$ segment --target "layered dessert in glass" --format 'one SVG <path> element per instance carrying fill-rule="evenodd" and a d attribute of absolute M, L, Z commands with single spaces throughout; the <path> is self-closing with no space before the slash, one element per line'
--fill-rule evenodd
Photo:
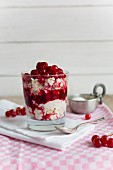
<path fill-rule="evenodd" d="M 62 70 L 62 69 L 55 65 L 49 66 L 47 62 L 38 62 L 36 66 L 36 69 L 33 70 L 29 73 L 22 73 L 23 89 L 26 107 L 28 125 L 31 129 L 44 131 L 49 130 L 53 130 L 56 125 L 60 126 L 64 125 L 65 121 L 66 106 L 67 92 L 67 78 L 68 72 Z"/>

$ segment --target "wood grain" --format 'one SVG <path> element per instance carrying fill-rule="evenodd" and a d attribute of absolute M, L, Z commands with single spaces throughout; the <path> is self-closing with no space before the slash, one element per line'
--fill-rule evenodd
<path fill-rule="evenodd" d="M 64 6 L 77 5 L 75 6 L 79 5 L 81 6 L 85 5 L 83 6 L 88 5 L 113 5 L 113 1 L 111 0 L 78 0 L 80 1 L 76 0 L 56 0 L 58 1 L 54 0 L 15 0 L 17 1 L 13 0 L 9 0 L 11 1 L 5 0 L 0 0 L 0 6 L 3 7 L 38 7 L 53 6 Z"/>
<path fill-rule="evenodd" d="M 54 8 L 21 9 L 0 9 L 0 42 L 3 43 L 16 43 L 23 42 L 27 43 L 29 42 L 33 43 L 44 42 L 65 42 L 65 41 L 69 42 L 73 41 L 77 42 L 86 41 L 84 42 L 91 41 L 113 41 L 113 6 L 109 6 L 111 7 L 96 7 L 88 8 L 90 7 L 82 8 L 83 7 L 77 8 L 62 8 L 64 9 L 58 8 Z"/>
<path fill-rule="evenodd" d="M 0 74 L 10 74 L 11 72 L 16 74 L 26 70 L 30 70 L 34 68 L 36 63 L 39 61 L 45 61 L 45 60 L 51 64 L 56 64 L 60 67 L 67 70 L 71 73 L 78 74 L 97 74 L 102 73 L 104 74 L 109 73 L 113 73 L 113 42 L 102 42 L 104 43 L 98 42 L 99 43 L 91 42 L 87 43 L 83 42 L 80 43 L 51 43 L 23 44 L 0 44 Z M 10 70 L 8 69 L 6 68 L 10 68 Z"/>
<path fill-rule="evenodd" d="M 34 68 L 37 61 L 45 60 L 52 64 L 56 64 L 64 69 L 69 70 L 74 76 L 73 80 L 71 80 L 71 92 L 86 92 L 90 92 L 90 87 L 94 86 L 95 83 L 100 82 L 105 83 L 107 90 L 107 94 L 113 94 L 113 90 L 112 86 L 113 82 L 113 56 L 113 1 L 111 0 L 56 0 L 0 0 L 0 74 L 9 74 L 11 73 L 20 75 L 21 72 L 25 70 L 30 70 Z M 22 95 L 22 91 L 21 78 L 19 77 L 4 77 L 6 78 L 0 76 L 0 96 L 9 96 Z"/>

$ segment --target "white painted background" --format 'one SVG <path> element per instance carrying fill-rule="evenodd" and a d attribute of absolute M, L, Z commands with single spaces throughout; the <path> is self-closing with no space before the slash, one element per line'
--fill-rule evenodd
<path fill-rule="evenodd" d="M 76 93 L 91 92 L 95 83 L 100 82 L 105 84 L 107 89 L 107 93 L 113 94 L 113 0 L 0 0 L 0 76 L 0 95 L 22 95 L 21 77 L 12 77 L 2 76 L 3 74 L 8 75 L 14 74 L 18 75 L 23 71 L 32 69 L 35 65 L 37 61 L 47 61 L 51 64 L 57 64 L 61 67 L 69 71 L 71 74 L 69 77 L 69 93 Z"/>

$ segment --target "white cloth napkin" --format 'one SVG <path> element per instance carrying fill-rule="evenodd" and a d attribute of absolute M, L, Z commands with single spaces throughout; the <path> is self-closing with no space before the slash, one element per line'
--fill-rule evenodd
<path fill-rule="evenodd" d="M 86 135 L 92 130 L 93 130 L 95 126 L 91 124 L 88 124 L 84 126 L 82 126 L 75 132 L 77 133 L 67 135 L 63 134 L 60 132 L 56 130 L 57 131 L 47 132 L 41 132 L 28 130 L 26 127 L 27 127 L 27 120 L 26 116 L 19 116 L 12 118 L 6 118 L 5 115 L 5 111 L 11 109 L 15 109 L 18 105 L 14 103 L 7 100 L 1 100 L 0 103 L 0 134 L 8 136 L 25 141 L 26 141 L 37 144 L 46 146 L 52 148 L 61 150 L 65 150 L 65 148 L 69 146 L 76 141 Z M 75 120 L 67 118 L 66 117 L 66 122 L 65 126 L 68 127 L 73 127 L 82 122 L 80 121 L 82 120 Z"/>

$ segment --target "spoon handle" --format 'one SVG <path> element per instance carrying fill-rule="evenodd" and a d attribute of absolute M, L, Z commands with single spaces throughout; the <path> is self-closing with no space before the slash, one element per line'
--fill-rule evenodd
<path fill-rule="evenodd" d="M 89 123 L 95 124 L 95 123 L 105 120 L 105 119 L 106 118 L 103 117 L 99 118 L 95 120 L 82 123 L 73 128 L 73 130 L 77 130 L 78 127 Z"/>

